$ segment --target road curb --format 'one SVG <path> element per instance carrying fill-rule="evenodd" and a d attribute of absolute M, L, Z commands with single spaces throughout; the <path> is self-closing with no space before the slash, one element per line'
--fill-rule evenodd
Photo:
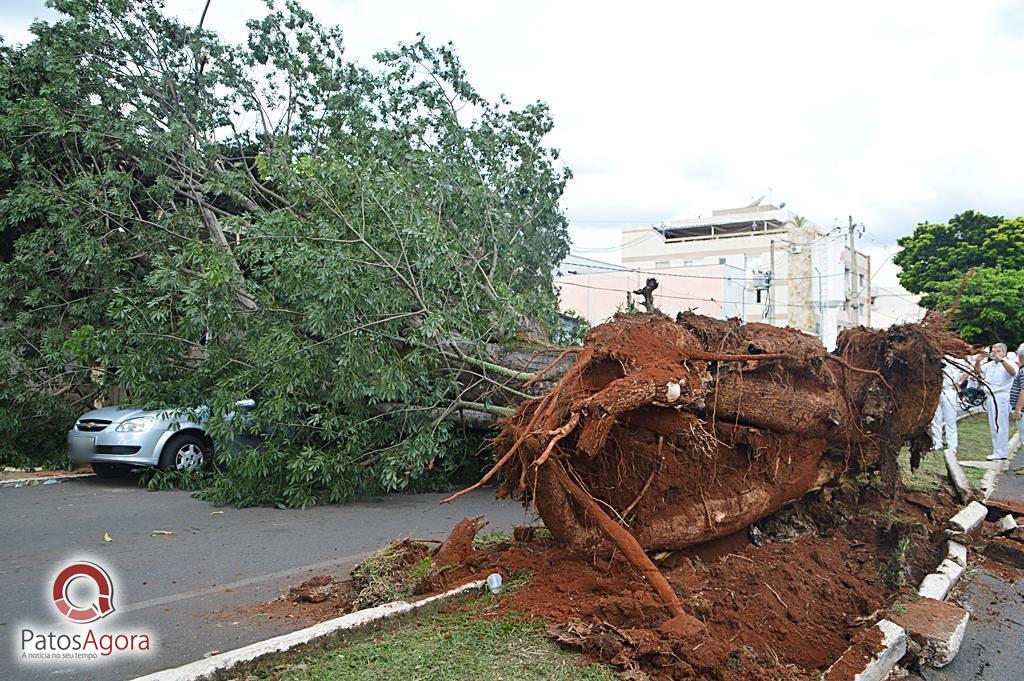
<path fill-rule="evenodd" d="M 4 480 L 0 481 L 0 488 L 17 488 L 29 486 L 47 485 L 60 483 L 70 480 L 75 480 L 95 477 L 95 473 L 78 473 L 70 474 L 50 477 L 42 477 L 36 476 L 27 478 L 23 478 Z"/>
<path fill-rule="evenodd" d="M 836 681 L 849 678 L 855 681 L 870 681 L 883 679 L 888 676 L 907 652 L 911 632 L 889 620 L 881 620 L 875 626 L 881 629 L 882 641 L 876 648 L 872 656 L 864 663 L 864 653 L 856 645 L 851 647 L 829 668 L 824 677 L 827 681 Z M 948 540 L 946 555 L 934 571 L 923 578 L 918 591 L 918 596 L 945 602 L 946 598 L 959 581 L 967 568 L 968 550 L 966 545 L 958 541 Z M 959 534 L 968 534 L 977 528 L 987 516 L 988 508 L 978 501 L 969 501 L 948 521 L 952 531 Z M 965 611 L 965 616 L 952 631 L 948 639 L 935 642 L 942 655 L 935 655 L 933 666 L 940 667 L 949 664 L 957 653 L 964 636 L 969 618 L 969 612 Z M 1009 448 L 1012 454 L 1020 445 L 1019 436 L 1015 435 Z M 983 483 L 984 498 L 988 498 L 994 487 Z M 858 668 L 860 664 L 865 664 L 861 671 L 850 674 L 850 670 Z M 1001 470 L 1006 470 L 1009 460 L 1001 465 Z M 1000 470 L 991 470 L 993 480 Z M 959 462 L 953 457 L 954 466 L 959 469 Z"/>
<path fill-rule="evenodd" d="M 486 584 L 484 580 L 478 580 L 446 592 L 414 602 L 398 601 L 358 611 L 293 632 L 254 643 L 247 646 L 172 668 L 135 678 L 131 681 L 198 681 L 202 679 L 220 678 L 222 674 L 241 664 L 250 663 L 270 655 L 283 652 L 332 636 L 340 636 L 383 626 L 385 622 L 405 616 L 413 616 L 426 612 L 432 612 L 449 603 L 466 597 L 482 589 Z"/>
<path fill-rule="evenodd" d="M 924 577 L 919 587 L 918 595 L 923 598 L 929 598 L 939 601 L 945 601 L 966 570 L 968 551 L 966 544 L 951 540 L 947 544 L 947 555 L 933 572 Z M 974 531 L 986 518 L 988 511 L 986 506 L 977 501 L 971 501 L 949 520 L 951 531 L 961 535 Z M 948 664 L 956 656 L 967 625 L 968 616 L 952 634 L 948 641 L 939 642 L 945 652 L 941 657 L 941 666 Z"/>
<path fill-rule="evenodd" d="M 966 570 L 968 554 L 967 545 L 950 539 L 947 543 L 947 555 L 932 573 L 925 576 L 919 587 L 918 594 L 923 598 L 930 598 L 941 601 L 945 601 Z M 962 535 L 974 531 L 987 517 L 988 507 L 977 501 L 972 501 L 960 509 L 949 521 L 951 532 Z M 969 619 L 969 612 L 965 611 L 966 615 L 961 623 L 952 631 L 948 640 L 939 642 L 943 653 L 936 661 L 940 664 L 931 666 L 941 667 L 951 662 L 957 653 Z M 988 499 L 994 489 L 994 482 L 997 475 L 1008 469 L 1009 464 L 1021 444 L 1019 435 L 1015 434 L 1008 445 L 1012 457 L 1000 463 L 998 469 L 988 471 L 981 485 L 984 499 Z"/>
<path fill-rule="evenodd" d="M 864 657 L 868 653 L 856 645 L 852 646 L 835 662 L 830 666 L 823 676 L 826 681 L 880 681 L 887 678 L 907 651 L 908 645 L 908 636 L 906 630 L 888 619 L 882 619 L 871 628 L 880 630 L 881 640 L 871 652 L 865 664 Z M 860 668 L 864 665 L 860 672 L 851 672 L 851 670 Z"/>

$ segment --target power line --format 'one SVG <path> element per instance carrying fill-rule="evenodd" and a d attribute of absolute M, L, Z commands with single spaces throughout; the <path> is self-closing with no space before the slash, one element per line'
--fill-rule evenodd
<path fill-rule="evenodd" d="M 614 246 L 586 248 L 578 248 L 577 250 L 581 252 L 593 253 L 600 252 L 608 252 L 636 245 L 650 239 L 659 234 L 658 231 L 653 231 L 649 234 L 645 235 L 641 237 L 628 242 L 619 244 Z"/>
<path fill-rule="evenodd" d="M 582 267 L 618 272 L 628 272 L 651 275 L 693 279 L 744 281 L 760 281 L 760 277 L 750 277 L 740 276 L 732 277 L 674 273 L 668 272 L 658 272 L 625 267 L 603 266 L 586 263 L 578 263 Z M 775 281 L 788 281 L 808 279 L 812 280 L 823 278 L 845 276 L 845 272 L 801 277 L 782 277 L 774 278 Z M 582 274 L 577 272 L 569 272 L 573 274 Z M 569 257 L 575 255 L 571 252 Z"/>
<path fill-rule="evenodd" d="M 655 297 L 670 299 L 691 301 L 712 302 L 721 305 L 743 305 L 748 304 L 757 306 L 757 302 L 745 301 L 739 301 L 719 300 L 712 298 L 708 298 L 679 296 L 661 293 L 655 293 Z M 556 281 L 554 285 L 559 286 L 565 285 L 594 290 L 606 291 L 620 293 L 628 293 L 629 291 L 625 289 L 619 289 L 595 286 L 580 283 L 564 281 Z M 784 303 L 776 303 L 776 306 L 787 307 L 804 307 L 803 305 Z"/>
<path fill-rule="evenodd" d="M 607 219 L 589 219 L 569 218 L 569 223 L 583 223 L 606 224 L 624 224 L 639 225 L 652 223 L 649 218 L 628 220 L 630 219 L 609 220 Z"/>
<path fill-rule="evenodd" d="M 598 290 L 619 293 L 628 293 L 628 290 L 594 286 L 580 283 L 563 281 L 556 281 L 556 286 L 566 285 L 593 290 Z M 656 296 L 663 298 L 692 301 L 713 302 L 721 304 L 731 304 L 727 301 L 719 301 L 711 298 L 707 298 L 676 296 L 657 292 Z"/>

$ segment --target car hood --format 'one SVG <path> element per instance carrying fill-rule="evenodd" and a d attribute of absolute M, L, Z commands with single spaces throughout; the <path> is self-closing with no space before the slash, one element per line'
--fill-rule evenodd
<path fill-rule="evenodd" d="M 176 408 L 149 410 L 120 406 L 113 406 L 90 411 L 80 416 L 78 421 L 94 419 L 108 420 L 114 423 L 120 422 L 128 419 L 149 416 L 162 420 L 175 418 L 189 420 L 186 411 Z"/>
<path fill-rule="evenodd" d="M 129 407 L 106 407 L 90 411 L 80 416 L 78 420 L 107 420 L 113 422 L 119 422 L 126 419 L 157 413 Z"/>

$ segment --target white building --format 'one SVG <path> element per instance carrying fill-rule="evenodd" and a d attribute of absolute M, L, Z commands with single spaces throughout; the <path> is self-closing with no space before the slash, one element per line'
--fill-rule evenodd
<path fill-rule="evenodd" d="M 884 286 L 874 286 L 871 291 L 871 304 L 869 308 L 869 317 L 867 325 L 877 328 L 886 328 L 892 325 L 920 321 L 924 316 L 926 310 L 918 304 L 921 296 L 909 292 L 897 284 Z"/>
<path fill-rule="evenodd" d="M 782 326 L 789 325 L 819 336 L 826 347 L 834 347 L 838 331 L 855 323 L 867 324 L 870 281 L 870 258 L 859 251 L 854 262 L 846 241 L 847 232 L 825 232 L 811 222 L 801 223 L 793 211 L 772 205 L 752 205 L 745 207 L 713 210 L 711 216 L 672 221 L 657 226 L 647 225 L 628 226 L 622 229 L 622 267 L 633 270 L 673 273 L 685 279 L 686 274 L 711 265 L 728 267 L 728 271 L 741 273 L 743 285 L 737 290 L 730 286 L 730 293 L 741 299 L 720 301 L 731 312 L 738 310 L 744 321 L 767 321 Z"/>

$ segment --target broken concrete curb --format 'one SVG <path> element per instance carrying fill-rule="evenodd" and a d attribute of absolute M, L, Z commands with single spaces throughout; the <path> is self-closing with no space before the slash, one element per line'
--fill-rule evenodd
<path fill-rule="evenodd" d="M 825 681 L 881 681 L 889 675 L 907 651 L 907 633 L 901 626 L 887 619 L 882 619 L 871 629 L 880 629 L 881 640 L 874 648 L 869 659 L 864 663 L 865 652 L 860 645 L 853 645 L 824 673 Z M 851 674 L 850 669 L 862 668 L 862 671 Z"/>
<path fill-rule="evenodd" d="M 1012 514 L 1008 514 L 997 520 L 996 524 L 999 534 L 1006 534 L 1011 532 L 1019 526 Z"/>
<path fill-rule="evenodd" d="M 962 544 L 962 543 L 951 540 L 947 542 L 947 559 L 960 565 L 966 568 L 968 556 L 966 545 Z"/>
<path fill-rule="evenodd" d="M 310 627 L 259 642 L 177 667 L 138 677 L 132 681 L 198 681 L 229 670 L 238 665 L 255 661 L 272 654 L 284 652 L 296 647 L 330 636 L 340 635 L 378 626 L 388 620 L 422 611 L 431 611 L 449 602 L 471 594 L 482 589 L 485 585 L 484 580 L 477 580 L 452 590 L 414 602 L 398 601 L 359 611 L 320 623 Z"/>
<path fill-rule="evenodd" d="M 942 561 L 936 569 L 937 573 L 945 575 L 949 579 L 951 588 L 958 583 L 965 569 L 965 567 L 954 561 L 947 558 Z"/>
<path fill-rule="evenodd" d="M 936 600 L 944 600 L 952 588 L 953 584 L 948 575 L 936 572 L 926 575 L 919 586 L 918 595 L 924 598 L 930 598 Z"/>
<path fill-rule="evenodd" d="M 949 525 L 956 533 L 970 533 L 984 521 L 988 514 L 988 510 L 986 506 L 976 501 L 972 501 L 955 515 L 949 519 Z"/>
<path fill-rule="evenodd" d="M 974 499 L 974 492 L 970 483 L 957 458 L 956 450 L 952 449 L 946 449 L 943 453 L 944 462 L 946 466 L 948 475 L 956 491 L 961 503 L 967 503 Z"/>
<path fill-rule="evenodd" d="M 918 656 L 922 662 L 934 668 L 940 668 L 949 664 L 955 657 L 963 640 L 970 614 L 963 608 L 946 602 L 928 598 L 922 598 L 917 601 L 906 604 L 904 612 L 891 614 L 892 620 L 904 628 L 910 638 L 920 649 Z"/>
<path fill-rule="evenodd" d="M 955 610 L 943 610 L 938 606 L 928 604 L 934 602 L 943 602 L 959 581 L 966 569 L 968 560 L 967 545 L 959 541 L 949 540 L 947 544 L 947 555 L 931 574 L 925 575 L 918 590 L 922 605 L 912 604 L 908 606 L 911 612 L 917 612 L 916 625 L 920 631 L 914 632 L 914 626 L 908 626 L 908 630 L 922 650 L 920 657 L 923 662 L 937 668 L 949 664 L 958 652 L 969 620 L 969 612 L 952 604 L 944 604 Z M 949 525 L 957 535 L 966 535 L 976 529 L 988 516 L 988 507 L 976 501 L 971 501 L 949 520 Z M 908 625 L 916 620 L 911 616 L 903 621 Z M 900 619 L 900 615 L 894 615 L 894 619 Z"/>

